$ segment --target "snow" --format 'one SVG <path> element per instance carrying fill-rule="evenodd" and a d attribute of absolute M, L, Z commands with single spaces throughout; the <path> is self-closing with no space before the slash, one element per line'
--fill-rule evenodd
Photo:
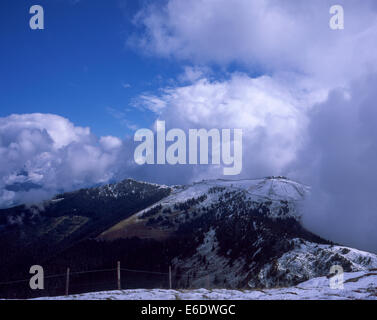
<path fill-rule="evenodd" d="M 49 200 L 53 203 L 57 203 L 63 200 L 64 200 L 64 198 L 58 198 L 60 199 L 55 199 Z"/>
<path fill-rule="evenodd" d="M 281 256 L 274 264 L 266 264 L 258 274 L 258 278 L 266 287 L 270 287 L 274 285 L 273 278 L 267 275 L 274 269 L 275 277 L 284 276 L 285 281 L 302 281 L 317 277 L 324 274 L 328 274 L 329 270 L 332 265 L 339 265 L 343 264 L 348 265 L 349 270 L 344 270 L 353 272 L 362 271 L 366 271 L 372 269 L 377 269 L 377 256 L 374 254 L 347 247 L 331 245 L 322 245 L 300 239 L 293 239 L 292 241 L 294 248 Z M 255 283 L 252 281 L 249 283 L 250 287 L 254 287 Z"/>
<path fill-rule="evenodd" d="M 310 190 L 310 188 L 304 185 L 285 178 L 264 178 L 262 179 L 252 179 L 230 180 L 221 179 L 213 180 L 205 180 L 184 186 L 174 186 L 170 195 L 153 205 L 135 214 L 139 217 L 152 208 L 160 205 L 164 208 L 173 206 L 177 203 L 183 203 L 190 199 L 197 198 L 205 194 L 207 197 L 200 205 L 200 207 L 207 207 L 219 200 L 220 196 L 226 192 L 241 192 L 246 196 L 245 200 L 249 200 L 252 202 L 251 207 L 257 203 L 269 202 L 269 216 L 272 218 L 281 217 L 281 209 L 282 205 L 281 201 L 286 201 L 289 209 L 287 216 L 300 220 L 300 215 L 297 204 L 303 200 Z M 215 187 L 224 189 L 217 192 L 209 192 Z"/>
<path fill-rule="evenodd" d="M 305 186 L 301 184 L 287 179 L 277 178 L 266 178 L 262 179 L 253 179 L 231 180 L 218 179 L 216 180 L 205 180 L 191 184 L 193 185 L 175 187 L 171 195 L 162 201 L 169 202 L 169 200 L 173 200 L 176 202 L 183 202 L 189 199 L 198 197 L 204 194 L 208 194 L 209 189 L 216 187 L 223 187 L 227 189 L 227 191 L 246 191 L 250 199 L 256 201 L 264 200 L 281 201 L 301 201 L 309 191 L 309 187 Z"/>
<path fill-rule="evenodd" d="M 352 300 L 356 299 L 371 300 L 377 300 L 377 270 L 371 270 L 360 272 L 344 273 L 344 289 L 330 289 L 330 279 L 324 277 L 320 277 L 312 279 L 293 287 L 258 290 L 238 290 L 216 289 L 175 290 L 150 289 L 123 290 L 96 292 L 57 297 L 48 297 L 38 298 L 38 300 L 141 300 Z"/>
<path fill-rule="evenodd" d="M 231 180 L 212 180 L 204 181 L 201 183 L 216 186 L 220 186 L 229 187 L 235 190 L 246 190 L 253 200 L 259 200 L 263 199 L 266 200 L 279 201 L 283 200 L 290 201 L 298 201 L 303 200 L 310 188 L 301 184 L 285 178 L 264 178 L 262 179 L 253 179 Z"/>
<path fill-rule="evenodd" d="M 279 260 L 280 263 L 287 265 L 283 260 L 292 260 L 292 262 L 303 261 L 306 263 L 311 260 L 318 259 L 318 256 L 326 257 L 326 254 L 336 255 L 342 257 L 346 259 L 351 263 L 351 267 L 352 271 L 360 271 L 368 269 L 377 268 L 377 256 L 374 254 L 352 248 L 342 246 L 330 245 L 323 245 L 314 243 L 300 239 L 293 239 L 292 241 L 295 245 L 295 249 L 288 252 L 282 256 Z"/>

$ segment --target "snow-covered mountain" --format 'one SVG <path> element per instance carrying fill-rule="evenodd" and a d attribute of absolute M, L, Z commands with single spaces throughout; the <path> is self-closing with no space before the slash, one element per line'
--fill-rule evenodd
<path fill-rule="evenodd" d="M 227 206 L 222 211 L 224 216 L 232 217 L 233 214 L 239 214 L 247 212 L 254 214 L 258 211 L 261 216 L 272 218 L 293 218 L 299 222 L 301 215 L 299 208 L 310 188 L 299 183 L 289 180 L 284 177 L 270 177 L 262 179 L 224 180 L 205 180 L 190 185 L 176 186 L 172 187 L 170 195 L 158 202 L 116 225 L 102 234 L 99 238 L 110 240 L 117 238 L 137 236 L 143 236 L 135 232 L 134 224 L 138 225 L 139 229 L 143 229 L 143 225 L 149 230 L 151 225 L 159 224 L 160 237 L 168 234 L 177 229 L 181 224 L 195 219 L 211 208 L 221 205 Z M 154 238 L 153 234 L 146 232 L 145 237 Z"/>
<path fill-rule="evenodd" d="M 21 273 L 23 264 L 42 261 L 51 273 L 63 273 L 67 264 L 74 270 L 103 269 L 113 265 L 116 261 L 121 261 L 122 266 L 143 270 L 165 272 L 171 265 L 174 283 L 177 288 L 225 288 L 229 289 L 268 288 L 295 286 L 308 280 L 329 275 L 331 267 L 335 265 L 341 266 L 345 272 L 366 272 L 377 267 L 377 255 L 333 244 L 305 229 L 301 223 L 301 206 L 310 191 L 309 187 L 283 177 L 268 177 L 261 179 L 227 180 L 206 180 L 188 185 L 170 187 L 128 180 L 114 184 L 62 194 L 38 206 L 22 206 L 5 210 L 0 215 L 0 240 L 8 250 L 0 252 L 9 262 L 8 269 L 12 266 Z M 162 287 L 167 285 L 166 280 L 136 274 L 127 280 L 127 287 Z M 101 275 L 100 282 L 113 281 L 112 275 Z M 12 248 L 18 254 L 14 258 Z M 54 296 L 55 292 L 52 288 L 50 294 Z"/>
<path fill-rule="evenodd" d="M 176 186 L 168 196 L 152 206 L 139 212 L 114 226 L 100 235 L 100 239 L 111 240 L 136 237 L 161 241 L 185 234 L 193 249 L 182 248 L 181 252 L 171 260 L 175 278 L 180 287 L 200 287 L 209 282 L 213 286 L 230 288 L 251 287 L 270 287 L 294 285 L 315 277 L 328 275 L 332 265 L 341 265 L 345 271 L 361 271 L 377 267 L 377 259 L 376 255 L 344 247 L 336 246 L 304 229 L 300 222 L 301 214 L 300 206 L 311 188 L 283 177 L 269 177 L 264 179 L 236 180 L 206 180 L 186 186 Z"/>

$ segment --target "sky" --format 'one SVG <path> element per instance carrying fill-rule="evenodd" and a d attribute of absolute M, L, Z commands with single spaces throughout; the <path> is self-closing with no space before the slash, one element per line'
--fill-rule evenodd
<path fill-rule="evenodd" d="M 57 0 L 19 1 L 3 0 L 0 9 L 0 208 L 47 199 L 57 193 L 131 177 L 136 179 L 167 184 L 188 183 L 207 178 L 224 178 L 221 166 L 201 165 L 136 165 L 133 158 L 134 145 L 133 134 L 140 128 L 154 128 L 157 120 L 165 120 L 167 128 L 201 128 L 210 129 L 239 128 L 243 130 L 243 171 L 236 178 L 256 178 L 273 175 L 284 175 L 312 186 L 312 195 L 305 208 L 304 224 L 312 230 L 335 241 L 377 252 L 377 205 L 374 188 L 377 177 L 376 85 L 377 81 L 377 3 L 373 0 L 309 0 L 166 0 L 162 1 L 132 0 Z M 44 7 L 44 30 L 31 30 L 29 26 L 29 8 L 36 3 Z M 330 29 L 330 7 L 335 4 L 344 6 L 344 30 Z"/>
<path fill-rule="evenodd" d="M 180 65 L 164 59 L 149 59 L 126 44 L 128 38 L 133 32 L 132 20 L 142 4 L 137 1 L 115 1 L 89 0 L 73 1 L 68 0 L 14 1 L 6 0 L 2 2 L 0 32 L 2 44 L 0 67 L 1 72 L 0 83 L 1 90 L 0 115 L 3 117 L 13 113 L 51 113 L 60 115 L 81 126 L 87 126 L 98 136 L 110 134 L 122 138 L 127 134 L 131 134 L 133 126 L 153 121 L 151 117 L 135 110 L 127 114 L 127 120 L 123 123 L 118 119 L 132 103 L 132 100 L 143 92 L 154 91 L 166 83 L 180 71 Z M 42 5 L 45 13 L 45 30 L 30 30 L 29 19 L 33 16 L 29 12 L 30 7 L 36 4 Z"/>

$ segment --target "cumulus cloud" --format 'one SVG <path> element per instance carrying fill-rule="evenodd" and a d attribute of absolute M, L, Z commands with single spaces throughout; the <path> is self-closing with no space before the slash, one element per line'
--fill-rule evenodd
<path fill-rule="evenodd" d="M 164 6 L 151 5 L 142 10 L 135 19 L 141 33 L 134 37 L 131 42 L 141 47 L 148 52 L 162 56 L 188 60 L 196 64 L 215 63 L 221 65 L 237 62 L 254 69 L 270 72 L 283 71 L 294 71 L 312 75 L 324 81 L 341 83 L 350 76 L 363 74 L 367 70 L 376 70 L 377 64 L 374 53 L 377 48 L 377 43 L 371 40 L 377 37 L 377 7 L 374 0 L 356 1 L 336 1 L 344 6 L 345 14 L 345 30 L 335 31 L 329 28 L 330 15 L 329 10 L 333 2 L 326 0 L 309 1 L 291 0 L 236 0 L 232 1 L 224 0 L 215 1 L 199 0 L 190 1 L 184 0 L 169 0 Z"/>
<path fill-rule="evenodd" d="M 80 187 L 108 181 L 114 174 L 114 165 L 118 160 L 117 156 L 122 146 L 122 140 L 110 136 L 98 138 L 91 134 L 90 129 L 76 126 L 67 119 L 54 114 L 15 114 L 0 119 L 0 207 L 10 206 L 22 202 L 34 202 L 48 198 L 60 191 L 65 191 Z"/>
<path fill-rule="evenodd" d="M 109 151 L 120 148 L 122 144 L 122 142 L 119 138 L 111 136 L 103 136 L 105 137 L 101 137 L 99 141 L 100 143 L 100 144 L 105 151 Z"/>
<path fill-rule="evenodd" d="M 233 129 L 238 128 L 243 130 L 243 142 L 244 156 L 242 177 L 252 177 L 283 173 L 286 167 L 295 157 L 297 149 L 300 147 L 302 134 L 305 129 L 307 122 L 305 111 L 315 102 L 325 99 L 326 92 L 312 88 L 308 94 L 307 84 L 299 79 L 289 78 L 290 85 L 284 84 L 284 79 L 277 79 L 266 76 L 255 78 L 239 73 L 235 73 L 228 79 L 220 81 L 212 81 L 203 77 L 188 85 L 166 88 L 159 96 L 141 96 L 139 103 L 156 113 L 160 119 L 165 120 L 167 128 L 180 128 L 187 131 L 192 128 L 219 129 L 228 128 Z M 200 177 L 222 177 L 222 168 L 204 167 L 200 171 Z M 198 179 L 198 169 L 192 169 L 195 174 L 191 179 Z M 182 176 L 172 175 L 177 178 Z"/>

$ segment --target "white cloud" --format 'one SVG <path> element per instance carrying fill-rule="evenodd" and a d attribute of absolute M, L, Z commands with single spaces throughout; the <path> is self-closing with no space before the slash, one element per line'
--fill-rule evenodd
<path fill-rule="evenodd" d="M 100 143 L 104 150 L 109 151 L 120 148 L 122 144 L 122 142 L 119 138 L 111 136 L 105 136 L 100 138 Z"/>
<path fill-rule="evenodd" d="M 67 145 L 73 142 L 83 141 L 87 142 L 91 139 L 90 128 L 76 127 L 70 122 L 57 115 L 35 113 L 33 114 L 14 114 L 4 118 L 0 118 L 0 130 L 5 133 L 6 132 L 15 139 L 19 139 L 24 143 L 30 142 L 30 139 L 22 139 L 27 135 L 31 135 L 29 138 L 39 139 L 46 133 L 49 135 L 44 138 L 50 138 L 54 148 L 58 149 Z M 2 136 L 4 140 L 7 136 Z"/>
<path fill-rule="evenodd" d="M 209 69 L 210 68 L 200 67 L 196 66 L 196 67 L 189 66 L 185 66 L 184 68 L 184 72 L 178 77 L 181 82 L 187 82 L 191 83 L 202 78 L 205 78 L 207 74 L 211 73 Z"/>
<path fill-rule="evenodd" d="M 49 114 L 17 114 L 0 119 L 0 206 L 8 206 L 18 202 L 31 201 L 35 202 L 61 191 L 107 181 L 113 177 L 115 168 L 122 143 L 118 138 L 109 136 L 98 139 L 91 133 L 89 128 L 84 128 L 76 126 L 66 119 L 57 115 Z"/>
<path fill-rule="evenodd" d="M 151 5 L 140 11 L 135 20 L 141 31 L 141 37 L 133 38 L 132 42 L 142 47 L 145 51 L 163 56 L 187 60 L 197 64 L 215 63 L 221 65 L 237 62 L 254 69 L 271 72 L 282 71 L 293 71 L 317 77 L 321 82 L 342 84 L 345 79 L 363 74 L 367 71 L 377 70 L 377 60 L 375 59 L 377 30 L 377 7 L 374 0 L 356 1 L 337 1 L 345 6 L 345 30 L 335 31 L 329 28 L 330 15 L 329 10 L 333 2 L 326 0 L 307 1 L 293 0 L 220 0 L 216 1 L 202 0 L 169 0 L 164 6 Z"/>
<path fill-rule="evenodd" d="M 325 92 L 314 90 L 307 94 L 304 87 L 306 84 L 297 79 L 289 79 L 295 84 L 283 85 L 283 79 L 277 80 L 267 76 L 252 78 L 243 74 L 233 74 L 228 80 L 218 81 L 211 81 L 205 78 L 197 80 L 189 85 L 165 89 L 160 96 L 142 96 L 140 103 L 158 114 L 160 118 L 166 121 L 167 127 L 184 129 L 197 128 L 232 128 L 242 128 L 244 133 L 244 150 L 252 151 L 251 155 L 248 151 L 244 163 L 244 175 L 253 176 L 267 175 L 274 173 L 281 173 L 290 162 L 295 159 L 296 151 L 300 147 L 302 135 L 306 127 L 306 112 L 313 103 L 323 100 L 326 96 Z"/>

